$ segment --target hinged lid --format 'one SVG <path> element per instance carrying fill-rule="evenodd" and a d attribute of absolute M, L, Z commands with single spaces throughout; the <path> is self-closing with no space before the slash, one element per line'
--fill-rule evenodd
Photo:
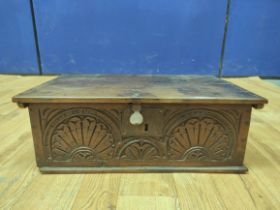
<path fill-rule="evenodd" d="M 19 105 L 26 106 L 31 103 L 155 103 L 198 104 L 249 104 L 257 108 L 261 108 L 268 100 L 248 91 L 222 79 L 210 76 L 186 75 L 109 75 L 72 75 L 70 76 L 61 76 L 55 79 L 17 95 L 13 97 L 13 101 L 19 103 Z"/>

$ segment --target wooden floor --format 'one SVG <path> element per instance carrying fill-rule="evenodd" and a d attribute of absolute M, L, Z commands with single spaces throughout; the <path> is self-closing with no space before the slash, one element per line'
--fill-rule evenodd
<path fill-rule="evenodd" d="M 28 113 L 28 109 L 19 109 L 15 104 L 11 103 L 11 97 L 15 94 L 53 78 L 45 76 L 10 76 L 0 75 L 0 209 L 32 209 L 36 210 L 45 209 L 86 209 L 101 210 L 105 209 L 112 210 L 132 210 L 137 209 L 141 210 L 152 209 L 164 210 L 207 209 L 280 209 L 280 87 L 256 78 L 227 79 L 237 84 L 269 99 L 269 103 L 263 110 L 253 110 L 252 119 L 245 161 L 250 173 L 241 175 L 235 174 L 204 174 L 192 173 L 124 174 L 97 174 L 55 175 L 41 175 L 36 166 Z"/>

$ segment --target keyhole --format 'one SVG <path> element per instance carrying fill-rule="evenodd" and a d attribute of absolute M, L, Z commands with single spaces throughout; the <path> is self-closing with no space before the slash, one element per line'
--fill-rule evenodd
<path fill-rule="evenodd" d="M 145 124 L 145 126 L 144 130 L 147 131 L 148 131 L 148 124 Z"/>

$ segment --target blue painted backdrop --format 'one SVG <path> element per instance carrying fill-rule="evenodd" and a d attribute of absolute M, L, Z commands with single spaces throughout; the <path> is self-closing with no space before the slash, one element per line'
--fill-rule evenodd
<path fill-rule="evenodd" d="M 82 1 L 76 0 L 50 0 L 46 1 L 35 1 L 35 7 L 43 68 L 43 73 L 61 73 L 66 72 L 77 73 L 81 72 L 86 73 L 186 73 L 217 74 L 221 43 L 222 42 L 226 2 L 218 0 L 195 0 L 114 0 L 86 0 Z"/>
<path fill-rule="evenodd" d="M 0 0 L 0 73 L 25 73 L 38 74 L 38 67 L 36 59 L 36 52 L 35 48 L 33 32 L 29 1 L 27 0 Z"/>
<path fill-rule="evenodd" d="M 229 29 L 227 39 L 224 61 L 223 75 L 228 76 L 246 76 L 250 75 L 273 76 L 280 76 L 280 0 L 256 0 L 252 1 L 244 0 L 232 0 L 231 10 L 229 24 Z"/>
<path fill-rule="evenodd" d="M 120 0 L 61 0 L 57 1 L 53 0 L 33 0 L 42 65 L 43 74 L 58 73 L 131 73 L 208 74 L 217 75 L 220 61 L 226 14 L 227 0 L 221 0 Z M 273 76 L 280 76 L 280 11 L 280 2 L 275 0 L 231 0 L 231 5 L 224 60 L 223 75 L 228 76 L 252 75 Z M 0 73 L 25 73 L 38 74 L 38 69 L 32 23 L 30 5 L 28 0 L 0 0 Z"/>

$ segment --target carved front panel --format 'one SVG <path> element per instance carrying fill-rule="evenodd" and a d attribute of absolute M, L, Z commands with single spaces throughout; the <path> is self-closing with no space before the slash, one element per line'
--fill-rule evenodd
<path fill-rule="evenodd" d="M 213 110 L 201 109 L 195 109 L 191 110 L 187 110 L 183 113 L 179 113 L 171 118 L 169 123 L 166 128 L 167 132 L 166 136 L 168 144 L 168 157 L 173 160 L 192 161 L 225 161 L 231 158 L 234 148 L 237 132 L 237 126 L 231 122 L 226 116 L 222 114 L 224 112 L 218 112 Z"/>
<path fill-rule="evenodd" d="M 43 148 L 47 162 L 82 162 L 86 163 L 102 161 L 105 165 L 111 162 L 132 162 L 135 164 L 140 163 L 159 162 L 168 164 L 178 162 L 182 163 L 195 162 L 223 162 L 232 160 L 236 147 L 239 129 L 239 125 L 242 111 L 230 108 L 226 109 L 201 107 L 197 108 L 185 108 L 182 106 L 164 106 L 158 105 L 156 108 L 151 105 L 146 105 L 142 106 L 145 114 L 143 123 L 140 127 L 128 125 L 129 120 L 130 106 L 125 105 L 113 107 L 108 105 L 102 106 L 86 105 L 72 106 L 58 107 L 46 106 L 39 109 Z M 156 114 L 152 115 L 150 110 L 156 110 Z M 130 131 L 128 127 L 134 127 Z"/>
<path fill-rule="evenodd" d="M 114 149 L 116 140 L 120 138 L 118 123 L 113 114 L 106 111 L 101 111 L 87 107 L 81 108 L 71 108 L 63 110 L 53 109 L 41 110 L 41 115 L 44 123 L 43 124 L 44 142 L 48 155 L 48 160 L 55 161 L 86 161 L 105 160 L 109 160 L 113 158 Z"/>
<path fill-rule="evenodd" d="M 141 138 L 138 138 L 126 141 L 119 150 L 118 153 L 118 157 L 120 160 L 135 161 L 152 161 L 161 159 L 163 156 L 163 152 L 161 148 L 159 147 L 158 142 L 154 139 L 150 138 L 146 138 L 146 139 L 139 137 Z"/>
<path fill-rule="evenodd" d="M 112 156 L 113 151 L 112 146 L 114 142 L 112 134 L 110 130 L 104 123 L 100 122 L 96 118 L 89 116 L 81 116 L 79 117 L 72 117 L 67 119 L 56 127 L 51 136 L 50 143 L 51 152 L 53 160 L 67 160 L 71 159 L 72 161 L 81 160 L 93 160 L 97 158 L 110 159 Z"/>

